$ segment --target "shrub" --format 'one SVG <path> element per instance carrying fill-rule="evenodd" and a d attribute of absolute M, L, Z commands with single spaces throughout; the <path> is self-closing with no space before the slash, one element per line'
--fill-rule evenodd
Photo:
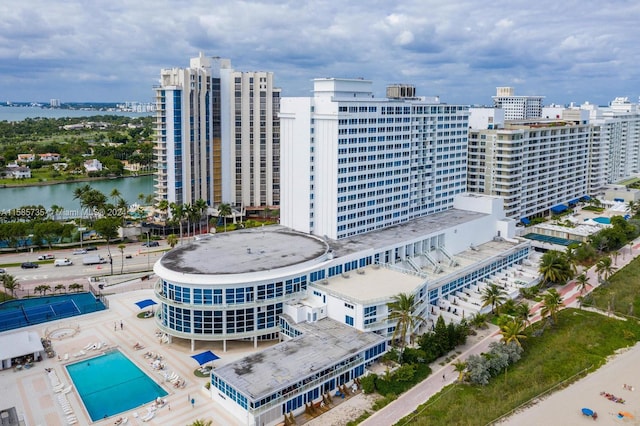
<path fill-rule="evenodd" d="M 376 387 L 377 375 L 375 374 L 370 374 L 365 376 L 364 376 L 360 379 L 363 392 L 366 394 L 368 394 L 372 393 L 376 391 Z"/>

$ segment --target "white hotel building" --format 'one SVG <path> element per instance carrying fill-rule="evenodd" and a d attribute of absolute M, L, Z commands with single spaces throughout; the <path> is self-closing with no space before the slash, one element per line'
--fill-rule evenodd
<path fill-rule="evenodd" d="M 523 278 L 531 242 L 514 238 L 516 220 L 505 218 L 501 198 L 466 194 L 467 107 L 442 104 L 436 99 L 415 98 L 412 86 L 392 86 L 386 99 L 373 98 L 369 80 L 317 79 L 313 98 L 282 99 L 282 225 L 217 234 L 171 250 L 153 266 L 159 280 L 154 290 L 160 305 L 156 319 L 157 326 L 171 337 L 194 341 L 218 341 L 225 347 L 232 340 L 252 341 L 257 348 L 259 341 L 281 339 L 281 343 L 211 371 L 211 398 L 247 425 L 275 425 L 318 404 L 337 390 L 351 385 L 385 352 L 395 324 L 388 322 L 388 303 L 400 292 L 416 295 L 416 313 L 428 319 L 419 332 L 432 325 L 439 314 L 448 322 L 460 320 L 482 310 L 479 293 L 488 280 Z M 518 283 L 514 281 L 504 289 L 515 295 Z"/>
<path fill-rule="evenodd" d="M 281 224 L 296 230 L 337 240 L 402 223 L 426 215 L 450 209 L 456 195 L 466 191 L 466 169 L 468 110 L 466 106 L 443 104 L 436 98 L 413 97 L 413 90 L 401 90 L 396 86 L 391 87 L 389 93 L 397 97 L 380 99 L 373 96 L 371 82 L 367 80 L 325 78 L 314 80 L 314 96 L 306 98 L 283 98 L 281 102 L 282 166 Z"/>

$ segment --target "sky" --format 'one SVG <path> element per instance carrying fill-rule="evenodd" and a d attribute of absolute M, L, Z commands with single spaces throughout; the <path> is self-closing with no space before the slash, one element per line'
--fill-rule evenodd
<path fill-rule="evenodd" d="M 152 102 L 161 68 L 188 67 L 190 58 L 200 54 L 230 58 L 233 68 L 240 71 L 272 71 L 283 96 L 310 96 L 314 77 L 362 78 L 373 81 L 376 97 L 384 96 L 386 85 L 396 83 L 414 84 L 418 96 L 439 96 L 442 102 L 475 105 L 490 105 L 497 86 L 514 86 L 516 95 L 545 95 L 545 104 L 589 103 L 604 105 L 621 95 L 636 103 L 640 94 L 640 24 L 640 0 L 536 0 L 503 0 L 480 2 L 476 0 L 291 0 L 287 1 L 180 0 L 1 0 L 0 5 L 0 101 L 47 101 L 53 98 L 66 102 Z"/>

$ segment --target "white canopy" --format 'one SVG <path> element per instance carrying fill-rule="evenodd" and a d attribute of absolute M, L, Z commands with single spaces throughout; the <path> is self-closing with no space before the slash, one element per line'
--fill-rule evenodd
<path fill-rule="evenodd" d="M 0 361 L 9 360 L 13 358 L 28 355 L 35 354 L 39 352 L 43 352 L 44 348 L 38 333 L 30 331 L 23 331 L 4 335 L 0 335 Z"/>

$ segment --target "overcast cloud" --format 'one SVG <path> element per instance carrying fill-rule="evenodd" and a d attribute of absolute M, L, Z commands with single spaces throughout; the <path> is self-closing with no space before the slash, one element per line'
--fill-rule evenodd
<path fill-rule="evenodd" d="M 157 83 L 161 68 L 184 67 L 201 51 L 207 55 L 230 58 L 234 69 L 272 71 L 285 96 L 308 96 L 314 77 L 362 77 L 373 81 L 377 96 L 383 95 L 385 85 L 398 82 L 416 84 L 418 95 L 440 95 L 444 103 L 489 104 L 497 86 L 513 86 L 519 95 L 544 95 L 546 103 L 590 102 L 604 105 L 617 96 L 628 96 L 636 103 L 639 94 L 640 4 L 637 0 L 610 0 L 605 2 L 590 0 L 521 0 L 482 2 L 467 0 L 378 0 L 356 1 L 335 0 L 247 1 L 217 0 L 3 0 L 0 4 L 0 101 L 47 101 L 52 97 L 67 101 L 153 101 L 153 85 Z"/>

